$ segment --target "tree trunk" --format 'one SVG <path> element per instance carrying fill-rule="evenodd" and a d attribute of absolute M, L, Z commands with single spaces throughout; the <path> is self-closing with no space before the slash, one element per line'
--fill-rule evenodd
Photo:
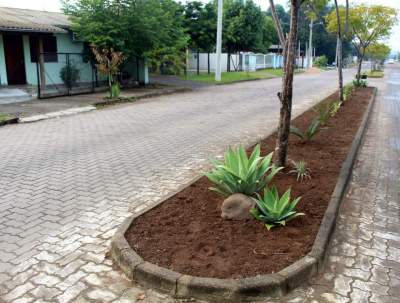
<path fill-rule="evenodd" d="M 282 92 L 278 93 L 281 104 L 279 125 L 278 126 L 278 133 L 275 152 L 275 164 L 278 166 L 285 166 L 286 162 L 290 129 L 291 115 L 292 105 L 293 87 L 294 65 L 297 38 L 298 24 L 298 18 L 300 6 L 300 0 L 291 0 L 291 12 L 290 29 L 288 38 L 285 44 L 284 73 L 282 81 Z"/>
<path fill-rule="evenodd" d="M 342 44 L 342 32 L 341 23 L 338 4 L 336 0 L 335 0 L 335 4 L 337 21 L 338 26 L 337 41 L 337 56 L 338 74 L 339 92 L 339 96 L 340 102 L 344 102 L 343 89 L 343 68 L 342 63 L 343 59 Z"/>
<path fill-rule="evenodd" d="M 359 83 L 361 78 L 362 62 L 363 62 L 363 55 L 359 55 L 358 60 L 358 61 L 357 78 L 356 76 L 357 80 L 358 84 Z"/>

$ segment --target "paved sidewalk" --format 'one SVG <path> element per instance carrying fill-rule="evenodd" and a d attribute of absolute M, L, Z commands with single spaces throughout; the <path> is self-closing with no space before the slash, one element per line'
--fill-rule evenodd
<path fill-rule="evenodd" d="M 29 124 L 6 126 L 0 129 L 0 301 L 11 302 L 135 302 L 143 290 L 127 280 L 105 255 L 109 248 L 110 240 L 119 224 L 134 211 L 152 204 L 201 172 L 212 155 L 222 154 L 226 146 L 240 142 L 245 144 L 271 133 L 277 125 L 279 106 L 276 95 L 281 83 L 281 79 L 272 79 L 209 88 L 193 92 L 150 99 L 130 105 L 116 106 L 103 110 Z M 296 96 L 293 109 L 295 114 L 299 114 L 336 89 L 336 72 L 325 72 L 320 74 L 299 75 L 295 77 Z M 146 290 L 146 299 L 139 301 L 145 303 L 174 302 L 173 298 Z M 346 71 L 346 79 L 351 80 L 352 72 Z"/>
<path fill-rule="evenodd" d="M 325 303 L 348 302 L 361 303 L 365 302 L 388 303 L 400 303 L 400 205 L 399 197 L 400 159 L 400 67 L 386 67 L 386 76 L 384 81 L 376 80 L 370 80 L 371 84 L 379 87 L 377 100 L 363 146 L 359 155 L 350 187 L 342 206 L 339 219 L 330 250 L 330 256 L 324 274 L 313 279 L 310 286 L 299 289 L 280 302 L 303 303 Z"/>

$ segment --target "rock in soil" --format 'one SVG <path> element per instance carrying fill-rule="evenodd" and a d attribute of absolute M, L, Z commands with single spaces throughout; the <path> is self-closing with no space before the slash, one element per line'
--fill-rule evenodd
<path fill-rule="evenodd" d="M 221 207 L 221 212 L 222 210 L 221 216 L 223 219 L 234 220 L 246 220 L 251 218 L 250 210 L 256 205 L 251 198 L 243 194 L 237 193 L 232 195 L 225 199 Z"/>

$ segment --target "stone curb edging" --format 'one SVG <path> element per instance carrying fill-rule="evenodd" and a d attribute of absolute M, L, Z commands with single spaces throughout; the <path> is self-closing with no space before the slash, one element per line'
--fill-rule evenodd
<path fill-rule="evenodd" d="M 377 89 L 374 88 L 373 94 L 345 161 L 342 165 L 338 179 L 312 248 L 311 252 L 304 257 L 277 273 L 260 275 L 253 277 L 237 279 L 221 279 L 196 277 L 178 273 L 168 269 L 160 267 L 146 261 L 133 250 L 125 238 L 126 232 L 137 217 L 155 207 L 187 186 L 188 184 L 183 185 L 176 191 L 152 207 L 138 212 L 124 221 L 114 236 L 111 243 L 111 256 L 120 267 L 129 279 L 136 281 L 143 286 L 156 289 L 179 298 L 188 298 L 192 297 L 213 302 L 248 302 L 263 299 L 267 297 L 282 296 L 307 281 L 315 274 L 322 271 L 327 249 L 334 230 L 339 209 L 349 183 L 355 161 L 364 136 L 376 97 Z M 197 181 L 201 176 L 188 183 L 191 184 Z"/>

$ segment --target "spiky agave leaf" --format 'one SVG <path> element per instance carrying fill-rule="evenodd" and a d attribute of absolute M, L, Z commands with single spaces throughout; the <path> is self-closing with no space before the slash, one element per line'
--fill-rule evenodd
<path fill-rule="evenodd" d="M 257 195 L 257 198 L 252 198 L 257 206 L 251 210 L 251 214 L 258 220 L 263 222 L 267 229 L 269 230 L 273 227 L 279 225 L 285 225 L 289 221 L 298 216 L 306 215 L 303 213 L 298 213 L 295 208 L 300 200 L 300 197 L 291 200 L 291 190 L 289 189 L 280 197 L 277 189 L 274 185 L 271 189 L 265 188 L 263 196 Z"/>

